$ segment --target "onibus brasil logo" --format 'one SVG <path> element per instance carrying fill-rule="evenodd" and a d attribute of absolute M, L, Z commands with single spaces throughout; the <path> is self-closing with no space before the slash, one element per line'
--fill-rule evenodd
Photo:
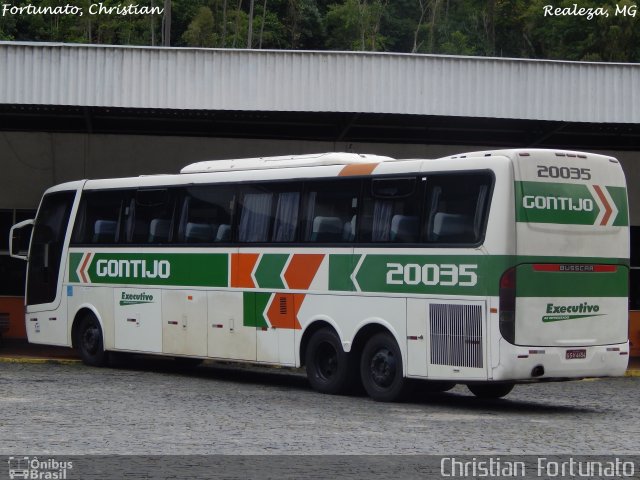
<path fill-rule="evenodd" d="M 37 457 L 19 456 L 11 456 L 8 458 L 9 470 L 9 479 L 28 479 L 51 480 L 64 480 L 68 478 L 68 471 L 73 469 L 73 461 L 60 461 L 52 458 L 48 458 L 43 460 Z"/>

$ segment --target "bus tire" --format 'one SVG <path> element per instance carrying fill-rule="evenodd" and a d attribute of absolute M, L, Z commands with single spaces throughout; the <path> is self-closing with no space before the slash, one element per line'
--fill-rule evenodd
<path fill-rule="evenodd" d="M 367 393 L 373 400 L 383 402 L 391 402 L 404 399 L 408 393 L 410 382 L 403 375 L 403 368 L 401 352 L 395 339 L 390 333 L 382 332 L 374 335 L 368 340 L 362 352 L 360 368 L 362 383 Z"/>
<path fill-rule="evenodd" d="M 313 334 L 308 344 L 305 357 L 307 377 L 313 389 L 319 392 L 329 394 L 339 394 L 348 392 L 355 383 L 355 375 L 357 371 L 353 363 L 352 356 L 343 349 L 339 336 L 332 328 L 322 328 Z"/>
<path fill-rule="evenodd" d="M 88 313 L 81 318 L 77 333 L 77 344 L 78 351 L 84 363 L 91 366 L 102 367 L 108 365 L 108 353 L 104 350 L 103 333 L 99 322 L 93 314 Z"/>
<path fill-rule="evenodd" d="M 494 399 L 501 398 L 505 396 L 511 392 L 515 385 L 511 383 L 500 383 L 498 384 L 470 384 L 466 386 L 477 398 L 490 399 Z"/>

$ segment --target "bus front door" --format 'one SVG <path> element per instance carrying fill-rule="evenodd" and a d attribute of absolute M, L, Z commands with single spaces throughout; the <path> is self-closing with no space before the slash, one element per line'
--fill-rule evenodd
<path fill-rule="evenodd" d="M 61 268 L 69 219 L 76 193 L 75 190 L 48 194 L 43 198 L 34 224 L 28 260 L 26 296 L 26 323 L 27 335 L 30 342 L 60 345 L 68 345 L 67 334 L 66 303 L 61 301 L 62 293 L 61 289 L 63 281 Z"/>

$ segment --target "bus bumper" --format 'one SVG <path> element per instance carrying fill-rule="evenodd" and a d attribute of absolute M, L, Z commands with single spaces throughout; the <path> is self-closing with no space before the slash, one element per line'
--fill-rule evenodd
<path fill-rule="evenodd" d="M 577 347 L 537 347 L 515 346 L 501 339 L 499 347 L 500 361 L 497 367 L 493 368 L 492 377 L 493 381 L 535 381 L 556 380 L 590 377 L 624 376 L 628 365 L 629 357 L 629 343 L 599 346 Z"/>

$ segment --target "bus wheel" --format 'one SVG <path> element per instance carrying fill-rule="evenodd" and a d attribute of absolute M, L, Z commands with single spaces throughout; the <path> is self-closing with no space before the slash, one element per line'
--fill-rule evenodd
<path fill-rule="evenodd" d="M 103 336 L 100 324 L 93 314 L 87 314 L 80 320 L 80 324 L 78 328 L 77 339 L 77 347 L 83 362 L 87 365 L 99 367 L 107 365 L 108 361 L 108 354 L 104 351 Z"/>
<path fill-rule="evenodd" d="M 393 336 L 387 333 L 378 333 L 369 339 L 363 350 L 360 365 L 360 371 L 363 385 L 369 396 L 376 401 L 389 402 L 400 400 L 408 393 L 409 381 L 403 377 L 403 369 L 401 352 Z"/>
<path fill-rule="evenodd" d="M 324 328 L 313 334 L 308 344 L 305 358 L 307 377 L 313 389 L 321 393 L 334 394 L 344 393 L 354 385 L 354 377 L 357 372 L 353 365 L 351 356 L 343 350 L 338 334 L 331 328 Z"/>
<path fill-rule="evenodd" d="M 466 386 L 476 397 L 481 398 L 489 399 L 493 398 L 495 399 L 504 397 L 512 391 L 514 384 L 508 383 L 502 383 L 498 384 L 471 384 Z"/>

